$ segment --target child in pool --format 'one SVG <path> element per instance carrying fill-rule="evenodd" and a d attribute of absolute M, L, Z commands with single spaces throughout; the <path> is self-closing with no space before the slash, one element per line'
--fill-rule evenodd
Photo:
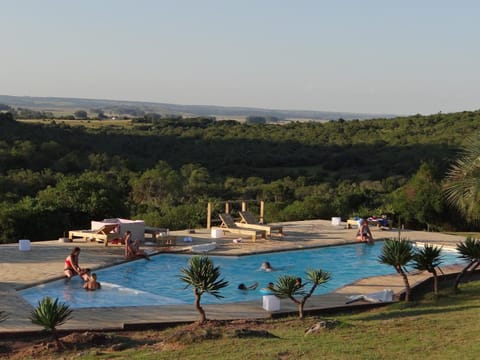
<path fill-rule="evenodd" d="M 273 267 L 271 265 L 268 261 L 264 262 L 263 262 L 260 269 L 261 270 L 268 272 L 274 271 Z"/>
<path fill-rule="evenodd" d="M 267 287 L 262 288 L 260 291 L 262 293 L 267 294 L 271 294 L 274 292 L 272 291 L 274 288 L 274 284 L 273 282 L 269 282 L 267 286 Z"/>
<path fill-rule="evenodd" d="M 238 287 L 239 290 L 245 290 L 243 291 L 251 290 L 255 290 L 258 286 L 258 282 L 256 282 L 249 286 L 247 286 L 243 283 L 239 284 Z"/>
<path fill-rule="evenodd" d="M 92 273 L 89 279 L 84 285 L 84 289 L 88 291 L 94 291 L 98 289 L 101 289 L 101 285 L 98 281 L 97 283 L 97 277 L 96 273 Z"/>

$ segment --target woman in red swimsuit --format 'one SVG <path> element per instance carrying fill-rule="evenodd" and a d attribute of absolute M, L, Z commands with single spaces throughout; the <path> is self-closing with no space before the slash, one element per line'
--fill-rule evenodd
<path fill-rule="evenodd" d="M 79 267 L 78 263 L 78 259 L 80 252 L 80 248 L 76 246 L 70 254 L 65 260 L 64 271 L 65 277 L 70 278 L 77 274 L 82 277 L 85 273 L 85 271 Z"/>

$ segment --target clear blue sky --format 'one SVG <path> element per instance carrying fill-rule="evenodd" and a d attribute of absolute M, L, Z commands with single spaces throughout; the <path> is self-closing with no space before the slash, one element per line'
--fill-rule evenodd
<path fill-rule="evenodd" d="M 184 104 L 239 106 L 286 109 L 406 114 L 448 112 L 480 109 L 480 1 L 408 0 L 397 1 L 377 0 L 149 0 L 3 0 L 0 5 L 0 95 L 72 97 L 148 101 Z"/>

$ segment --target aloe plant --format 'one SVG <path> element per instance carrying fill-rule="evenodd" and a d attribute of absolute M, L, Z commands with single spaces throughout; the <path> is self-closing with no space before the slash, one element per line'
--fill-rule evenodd
<path fill-rule="evenodd" d="M 46 330 L 51 332 L 54 339 L 59 347 L 63 347 L 63 345 L 59 339 L 57 331 L 57 327 L 63 324 L 71 318 L 73 310 L 70 309 L 69 306 L 64 303 L 59 302 L 58 298 L 54 300 L 50 297 L 45 297 L 39 301 L 37 307 L 33 309 L 29 318 L 33 323 L 42 326 Z"/>

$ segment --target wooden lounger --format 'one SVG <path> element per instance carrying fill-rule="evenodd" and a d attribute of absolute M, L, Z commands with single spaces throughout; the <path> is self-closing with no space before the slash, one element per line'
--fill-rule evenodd
<path fill-rule="evenodd" d="M 239 213 L 241 217 L 241 221 L 235 223 L 238 227 L 245 228 L 257 229 L 266 231 L 266 236 L 271 237 L 273 232 L 277 232 L 279 236 L 283 236 L 283 226 L 279 225 L 271 225 L 261 224 L 257 222 L 253 214 L 247 211 L 241 211 Z"/>
<path fill-rule="evenodd" d="M 266 238 L 266 231 L 261 229 L 246 228 L 237 226 L 234 221 L 230 214 L 223 213 L 225 214 L 219 214 L 220 219 L 222 223 L 221 223 L 220 227 L 224 233 L 228 233 L 227 232 L 235 234 L 246 235 L 251 236 L 252 241 L 256 241 L 257 236 L 259 235 L 263 238 Z"/>
<path fill-rule="evenodd" d="M 348 219 L 347 222 L 347 228 L 349 229 L 353 228 L 351 227 L 358 228 L 359 226 L 359 220 L 352 219 Z"/>
<path fill-rule="evenodd" d="M 108 246 L 108 241 L 122 237 L 120 233 L 116 231 L 117 225 L 115 224 L 109 224 L 101 227 L 101 228 L 93 230 L 75 230 L 69 231 L 69 238 L 72 242 L 74 237 L 81 237 L 87 240 L 89 239 L 93 239 L 97 241 L 104 242 L 104 246 Z"/>

